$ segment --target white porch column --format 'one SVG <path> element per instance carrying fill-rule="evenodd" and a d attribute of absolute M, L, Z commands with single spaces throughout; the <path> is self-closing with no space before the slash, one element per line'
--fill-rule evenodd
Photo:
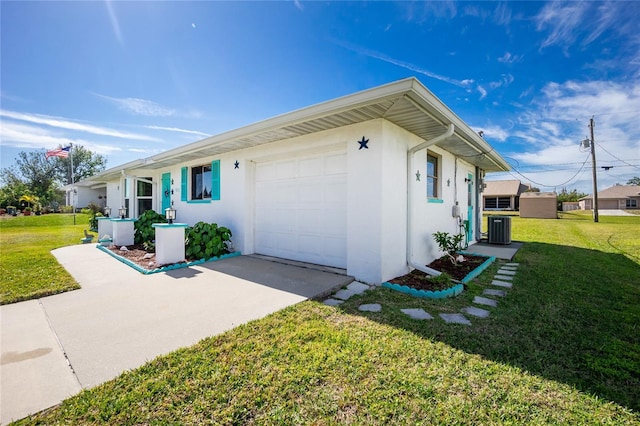
<path fill-rule="evenodd" d="M 185 236 L 184 238 L 185 229 L 189 226 L 185 223 L 155 223 L 151 226 L 155 228 L 156 235 L 155 240 L 156 263 L 159 265 L 171 264 L 185 261 Z"/>

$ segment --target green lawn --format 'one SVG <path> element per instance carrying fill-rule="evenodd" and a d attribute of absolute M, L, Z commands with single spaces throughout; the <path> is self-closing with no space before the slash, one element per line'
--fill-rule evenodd
<path fill-rule="evenodd" d="M 79 243 L 83 236 L 83 229 L 88 229 L 88 215 L 76 214 L 76 226 L 72 214 L 49 214 L 38 216 L 19 216 L 15 217 L 5 216 L 0 220 L 0 252 L 1 256 L 0 269 L 0 304 L 4 304 L 41 297 L 79 288 L 78 284 L 59 264 L 50 252 L 53 249 Z"/>
<path fill-rule="evenodd" d="M 18 423 L 23 424 L 486 424 L 640 424 L 640 240 L 640 217 L 604 217 L 595 225 L 585 215 L 571 214 L 560 220 L 513 219 L 513 239 L 527 242 L 515 258 L 520 264 L 513 288 L 486 319 L 473 319 L 471 326 L 446 324 L 437 317 L 438 312 L 455 311 L 468 304 L 488 284 L 499 265 L 492 266 L 455 299 L 439 301 L 417 299 L 382 288 L 365 293 L 334 309 L 310 300 L 157 359 L 144 366 L 69 399 L 56 408 Z M 437 318 L 430 321 L 412 321 L 398 310 L 407 307 L 422 307 Z M 356 309 L 361 303 L 382 303 L 381 313 L 362 313 Z"/>

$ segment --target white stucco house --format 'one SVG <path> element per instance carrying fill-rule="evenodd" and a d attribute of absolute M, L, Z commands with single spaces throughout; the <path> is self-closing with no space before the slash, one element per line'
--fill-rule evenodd
<path fill-rule="evenodd" d="M 460 232 L 462 221 L 469 221 L 468 237 L 471 244 L 480 239 L 481 201 L 479 190 L 485 173 L 510 170 L 508 164 L 494 149 L 415 78 L 409 78 L 301 109 L 109 169 L 88 179 L 93 186 L 106 185 L 108 205 L 114 210 L 126 205 L 129 217 L 136 217 L 148 208 L 161 212 L 170 206 L 176 208 L 178 221 L 192 225 L 199 221 L 213 222 L 232 229 L 234 248 L 244 254 L 255 253 L 346 269 L 346 273 L 364 282 L 378 283 L 406 273 L 415 266 L 426 265 L 441 254 L 431 235 L 435 231 Z"/>
<path fill-rule="evenodd" d="M 65 192 L 65 205 L 79 209 L 86 208 L 91 203 L 104 207 L 107 207 L 106 185 L 103 183 L 97 183 L 87 180 L 75 183 L 66 185 L 61 189 Z"/>

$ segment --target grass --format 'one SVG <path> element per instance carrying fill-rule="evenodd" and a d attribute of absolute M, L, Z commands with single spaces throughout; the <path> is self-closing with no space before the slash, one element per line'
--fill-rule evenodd
<path fill-rule="evenodd" d="M 562 220 L 513 219 L 513 239 L 527 242 L 516 256 L 520 265 L 512 288 L 487 319 L 472 319 L 472 326 L 444 324 L 436 313 L 460 310 L 485 288 L 499 265 L 491 266 L 457 298 L 437 301 L 413 298 L 381 287 L 353 298 L 336 309 L 310 300 L 154 360 L 144 366 L 69 399 L 48 412 L 22 420 L 18 424 L 490 424 L 640 424 L 640 243 L 637 239 L 640 217 L 601 217 L 599 225 L 580 215 L 564 215 Z M 413 321 L 398 309 L 422 307 L 437 318 L 430 321 Z M 384 305 L 381 313 L 358 312 L 359 304 L 376 302 Z"/>
<path fill-rule="evenodd" d="M 88 229 L 88 215 L 76 214 L 76 226 L 72 214 L 50 214 L 38 216 L 32 216 L 3 217 L 0 221 L 0 251 L 2 259 L 0 263 L 0 304 L 6 304 L 55 294 L 79 288 L 78 284 L 59 264 L 50 252 L 53 249 L 79 243 L 83 236 L 83 229 Z"/>

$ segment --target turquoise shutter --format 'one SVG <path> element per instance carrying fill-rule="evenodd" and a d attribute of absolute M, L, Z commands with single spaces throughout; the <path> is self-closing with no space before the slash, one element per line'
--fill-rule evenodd
<path fill-rule="evenodd" d="M 181 201 L 187 201 L 188 176 L 188 167 L 182 167 L 181 170 Z"/>
<path fill-rule="evenodd" d="M 220 160 L 216 160 L 211 163 L 212 186 L 212 190 L 211 199 L 214 200 L 220 200 L 220 193 L 221 195 L 220 186 Z"/>

